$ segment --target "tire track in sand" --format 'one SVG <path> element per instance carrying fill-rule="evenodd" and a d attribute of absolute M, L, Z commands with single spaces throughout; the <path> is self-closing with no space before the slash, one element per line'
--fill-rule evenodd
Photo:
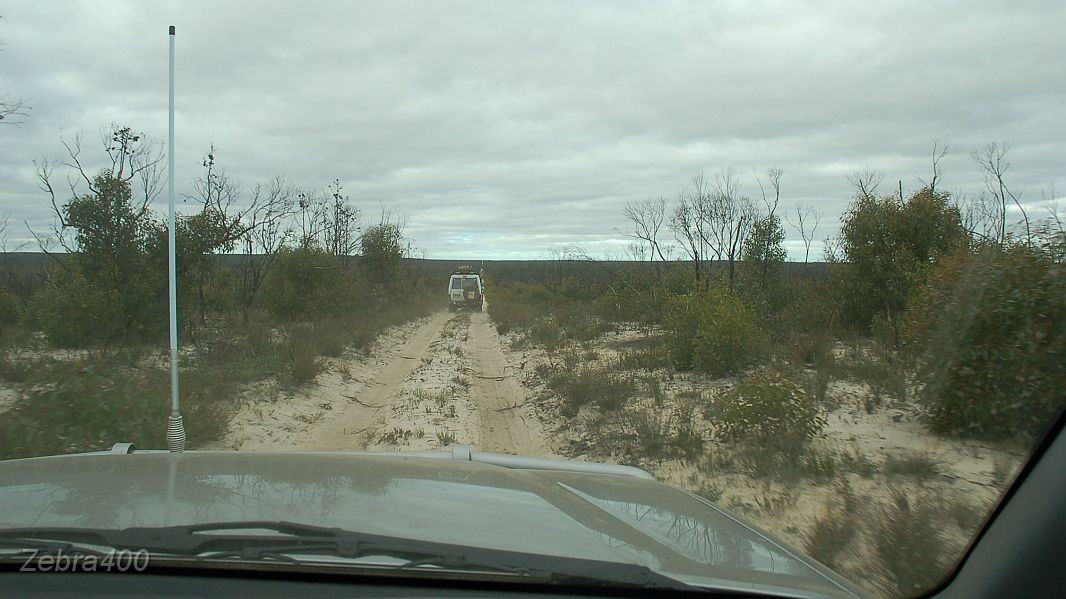
<path fill-rule="evenodd" d="M 374 425 L 384 416 L 401 391 L 403 384 L 421 363 L 421 359 L 440 332 L 449 315 L 445 312 L 437 312 L 411 335 L 399 351 L 366 385 L 362 392 L 349 398 L 350 402 L 329 422 L 313 428 L 307 438 L 298 443 L 301 449 L 327 451 L 362 450 L 367 446 L 367 437 L 364 433 L 373 429 Z"/>
<path fill-rule="evenodd" d="M 483 451 L 540 457 L 552 456 L 543 428 L 528 404 L 526 395 L 516 376 L 513 366 L 508 363 L 507 354 L 500 336 L 493 328 L 486 312 L 471 314 L 471 350 L 468 354 L 473 375 L 471 394 L 477 406 L 480 419 L 480 443 L 476 446 Z"/>

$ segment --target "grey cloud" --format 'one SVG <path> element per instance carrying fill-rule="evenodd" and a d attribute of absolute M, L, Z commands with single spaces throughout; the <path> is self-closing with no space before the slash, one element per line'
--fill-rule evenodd
<path fill-rule="evenodd" d="M 33 106 L 32 117 L 19 128 L 0 128 L 0 201 L 15 219 L 46 227 L 49 219 L 28 167 L 30 159 L 60 155 L 59 132 L 85 131 L 87 155 L 96 153 L 96 130 L 112 121 L 132 124 L 162 141 L 166 133 L 166 25 L 178 27 L 178 192 L 185 193 L 209 144 L 214 143 L 230 174 L 247 187 L 282 173 L 303 187 L 320 189 L 338 177 L 359 207 L 371 216 L 382 203 L 406 212 L 413 242 L 429 256 L 538 257 L 549 247 L 575 243 L 590 249 L 623 248 L 621 206 L 627 201 L 680 192 L 693 171 L 735 164 L 749 196 L 759 193 L 752 172 L 774 165 L 784 168 L 784 203 L 815 202 L 827 215 L 819 235 L 828 234 L 851 194 L 843 175 L 866 166 L 885 170 L 887 189 L 899 179 L 911 190 L 926 173 L 933 138 L 950 144 L 946 187 L 973 193 L 982 181 L 967 153 L 989 141 L 1013 142 L 1011 179 L 1032 198 L 1061 176 L 1066 115 L 1060 100 L 1066 93 L 1055 57 L 1066 55 L 1060 26 L 1066 23 L 1066 9 L 1058 2 L 1027 3 L 1023 8 L 992 2 L 922 3 L 599 3 L 188 3 L 172 4 L 63 2 L 26 4 L 7 9 L 0 21 L 0 92 L 25 97 Z M 799 256 L 798 236 L 789 230 L 790 255 Z"/>

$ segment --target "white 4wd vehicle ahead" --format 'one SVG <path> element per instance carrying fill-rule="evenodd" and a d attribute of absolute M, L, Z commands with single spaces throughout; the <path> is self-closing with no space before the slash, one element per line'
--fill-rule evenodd
<path fill-rule="evenodd" d="M 461 309 L 471 309 L 481 312 L 484 307 L 484 294 L 483 281 L 481 275 L 475 272 L 469 267 L 461 267 L 450 276 L 448 291 L 449 295 L 449 311 L 455 312 Z"/>

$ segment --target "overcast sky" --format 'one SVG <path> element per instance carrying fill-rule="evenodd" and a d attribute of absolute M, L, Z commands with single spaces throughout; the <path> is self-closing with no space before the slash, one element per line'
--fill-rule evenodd
<path fill-rule="evenodd" d="M 883 191 L 916 189 L 928 174 L 933 139 L 949 144 L 944 187 L 970 194 L 982 188 L 981 173 L 968 154 L 990 141 L 1011 143 L 1009 180 L 1033 204 L 1063 184 L 1066 123 L 1066 2 L 773 2 L 615 3 L 446 2 L 24 2 L 0 6 L 0 95 L 22 99 L 33 108 L 19 126 L 0 126 L 0 211 L 10 212 L 9 248 L 29 239 L 24 222 L 44 233 L 52 219 L 47 200 L 34 183 L 32 159 L 63 157 L 60 135 L 85 134 L 84 160 L 94 169 L 104 166 L 98 131 L 112 123 L 126 124 L 163 142 L 167 133 L 167 25 L 177 26 L 177 194 L 189 193 L 211 142 L 229 174 L 246 188 L 280 174 L 306 190 L 321 190 L 336 178 L 370 221 L 384 205 L 404 213 L 417 254 L 437 258 L 539 258 L 553 247 L 577 244 L 596 256 L 625 249 L 623 203 L 682 191 L 694 171 L 735 166 L 747 195 L 760 195 L 753 171 L 782 168 L 782 211 L 803 200 L 825 212 L 818 238 L 833 233 L 851 195 L 845 174 L 868 167 L 885 171 Z M 789 254 L 803 258 L 799 236 L 788 228 Z"/>

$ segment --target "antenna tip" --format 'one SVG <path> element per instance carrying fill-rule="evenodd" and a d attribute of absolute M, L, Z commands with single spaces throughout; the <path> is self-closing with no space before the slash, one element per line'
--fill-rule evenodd
<path fill-rule="evenodd" d="M 174 36 L 175 34 L 175 26 L 171 25 L 170 27 L 169 25 L 169 35 Z"/>

